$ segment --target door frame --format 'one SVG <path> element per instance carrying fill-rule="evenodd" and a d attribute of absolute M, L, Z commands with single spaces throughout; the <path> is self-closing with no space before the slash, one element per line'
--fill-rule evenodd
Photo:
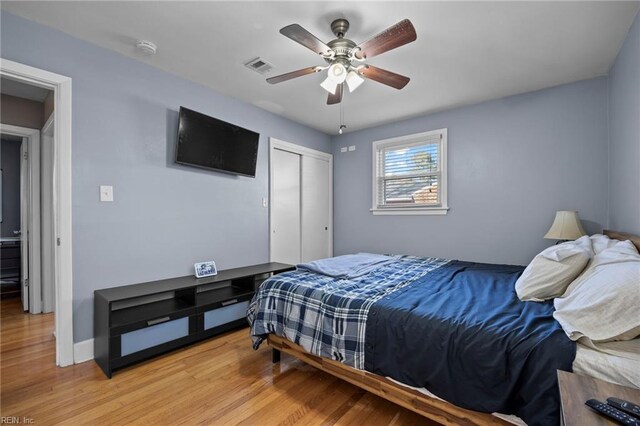
<path fill-rule="evenodd" d="M 269 259 L 273 262 L 272 253 L 273 253 L 272 246 L 273 240 L 272 236 L 273 228 L 272 218 L 273 202 L 273 195 L 274 191 L 272 178 L 274 173 L 273 168 L 272 155 L 274 150 L 278 149 L 300 155 L 301 157 L 307 156 L 323 160 L 329 162 L 329 207 L 330 211 L 329 220 L 329 256 L 333 257 L 333 163 L 333 155 L 329 153 L 324 152 L 305 147 L 292 143 L 283 141 L 270 136 L 269 141 L 269 233 Z M 303 164 L 301 160 L 301 177 Z"/>
<path fill-rule="evenodd" d="M 55 114 L 52 113 L 43 126 L 40 135 L 40 167 L 41 185 L 40 190 L 41 212 L 41 236 L 40 241 L 42 254 L 40 267 L 42 272 L 41 284 L 42 292 L 42 312 L 47 313 L 54 312 L 55 290 L 55 225 L 53 222 L 55 216 L 53 210 L 53 162 L 55 157 L 54 144 Z"/>
<path fill-rule="evenodd" d="M 40 194 L 40 131 L 36 129 L 11 125 L 0 124 L 0 133 L 22 138 L 20 163 L 21 183 L 20 194 L 21 202 L 21 229 L 22 253 L 28 252 L 27 258 L 22 263 L 26 260 L 28 267 L 27 271 L 22 271 L 22 277 L 28 281 L 27 289 L 28 312 L 35 314 L 42 313 L 41 259 L 41 217 Z M 23 222 L 23 215 L 26 215 L 26 235 L 24 235 Z M 29 207 L 25 213 L 22 209 L 25 205 Z M 23 175 L 27 180 L 23 185 Z M 26 171 L 23 169 L 25 162 L 26 159 Z M 24 282 L 21 282 L 21 288 L 24 288 Z M 22 156 L 26 154 L 26 158 Z"/>
<path fill-rule="evenodd" d="M 72 82 L 71 78 L 8 60 L 0 57 L 0 75 L 23 83 L 48 89 L 54 91 L 54 118 L 55 122 L 54 137 L 54 217 L 56 241 L 55 260 L 55 310 L 56 364 L 62 367 L 74 364 L 73 337 L 73 285 L 72 262 Z"/>

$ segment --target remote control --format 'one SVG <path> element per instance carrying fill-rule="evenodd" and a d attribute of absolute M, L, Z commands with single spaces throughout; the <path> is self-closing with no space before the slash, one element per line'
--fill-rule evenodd
<path fill-rule="evenodd" d="M 609 397 L 607 400 L 607 404 L 617 409 L 625 412 L 637 418 L 640 418 L 640 406 L 639 406 L 628 401 L 613 397 Z"/>
<path fill-rule="evenodd" d="M 640 426 L 640 420 L 638 420 L 624 412 L 617 409 L 609 405 L 594 399 L 591 399 L 585 402 L 586 405 L 603 415 L 620 423 L 625 425 L 632 426 Z"/>

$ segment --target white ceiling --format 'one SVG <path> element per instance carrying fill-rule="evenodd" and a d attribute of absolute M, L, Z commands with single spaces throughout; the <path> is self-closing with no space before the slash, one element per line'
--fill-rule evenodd
<path fill-rule="evenodd" d="M 0 93 L 8 95 L 40 102 L 44 101 L 50 91 L 44 88 L 39 87 L 26 84 L 4 77 L 0 77 Z"/>
<path fill-rule="evenodd" d="M 639 2 L 330 2 L 322 1 L 300 2 L 21 2 L 2 1 L 2 9 L 63 31 L 77 37 L 137 59 L 327 133 L 336 133 L 340 107 L 326 105 L 326 92 L 319 86 L 323 75 L 310 75 L 276 85 L 266 84 L 266 77 L 322 63 L 314 53 L 279 34 L 279 28 L 297 22 L 325 42 L 333 38 L 328 24 L 336 17 L 345 17 L 352 23 L 347 37 L 359 43 L 404 18 L 412 20 L 418 35 L 417 41 L 371 59 L 370 64 L 411 77 L 411 82 L 401 91 L 368 80 L 353 94 L 347 94 L 344 103 L 347 130 L 360 129 L 419 115 L 607 74 L 639 7 Z M 264 77 L 242 65 L 258 55 L 276 66 Z M 158 44 L 158 54 L 149 58 L 137 54 L 133 46 L 136 39 L 146 39 Z"/>

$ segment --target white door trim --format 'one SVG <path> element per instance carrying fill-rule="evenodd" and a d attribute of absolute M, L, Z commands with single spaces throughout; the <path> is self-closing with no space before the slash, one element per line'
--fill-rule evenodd
<path fill-rule="evenodd" d="M 72 177 L 71 173 L 72 163 L 72 82 L 71 78 L 0 58 L 0 75 L 31 85 L 47 88 L 54 91 L 55 136 L 54 193 L 54 212 L 57 238 L 59 242 L 55 252 L 56 279 L 55 312 L 56 354 L 56 362 L 60 367 L 74 364 L 73 339 L 73 286 L 72 263 Z"/>
<path fill-rule="evenodd" d="M 26 212 L 21 211 L 21 216 L 26 214 L 26 229 L 27 235 L 24 235 L 24 229 L 21 235 L 23 243 L 26 247 L 28 255 L 28 271 L 23 271 L 23 277 L 25 273 L 28 280 L 28 311 L 34 315 L 42 312 L 41 258 L 41 221 L 40 198 L 40 131 L 36 129 L 4 124 L 0 124 L 0 133 L 23 138 L 23 153 L 27 158 L 20 158 L 21 168 L 26 162 L 26 188 L 21 186 L 21 207 L 28 207 Z M 27 201 L 23 205 L 22 200 Z"/>
<path fill-rule="evenodd" d="M 40 239 L 42 254 L 41 261 L 41 266 L 42 275 L 41 279 L 42 295 L 42 312 L 47 313 L 54 312 L 55 272 L 54 258 L 55 256 L 55 227 L 53 221 L 54 216 L 53 207 L 53 192 L 54 130 L 54 114 L 52 113 L 45 123 L 41 131 L 40 149 L 41 183 L 40 191 L 41 209 L 41 239 Z"/>
<path fill-rule="evenodd" d="M 333 257 L 333 165 L 333 155 L 331 154 L 305 147 L 271 137 L 269 139 L 269 251 L 270 261 L 273 261 L 272 254 L 273 253 L 272 246 L 272 231 L 273 227 L 272 218 L 272 194 L 274 193 L 273 182 L 273 162 L 271 162 L 273 150 L 278 149 L 286 151 L 303 156 L 308 156 L 324 160 L 329 162 L 329 208 L 331 213 L 329 219 L 329 227 L 330 231 L 329 238 L 329 255 Z"/>

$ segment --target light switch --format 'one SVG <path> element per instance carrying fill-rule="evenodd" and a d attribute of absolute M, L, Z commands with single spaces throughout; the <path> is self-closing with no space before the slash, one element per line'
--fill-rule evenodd
<path fill-rule="evenodd" d="M 348 151 L 350 151 L 351 152 L 356 150 L 356 146 L 354 145 L 348 147 Z"/>
<path fill-rule="evenodd" d="M 267 199 L 268 198 L 264 197 L 262 199 L 262 207 L 266 208 L 267 206 Z"/>
<path fill-rule="evenodd" d="M 341 147 L 341 152 L 343 153 L 347 152 L 347 147 Z"/>
<path fill-rule="evenodd" d="M 101 185 L 100 188 L 100 201 L 103 202 L 112 202 L 114 201 L 113 194 L 113 186 L 107 186 Z"/>

